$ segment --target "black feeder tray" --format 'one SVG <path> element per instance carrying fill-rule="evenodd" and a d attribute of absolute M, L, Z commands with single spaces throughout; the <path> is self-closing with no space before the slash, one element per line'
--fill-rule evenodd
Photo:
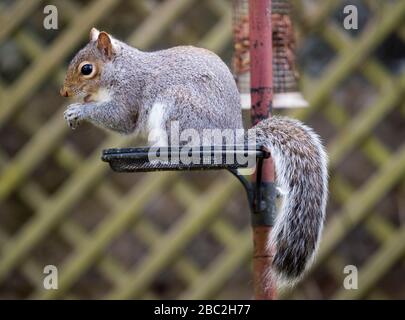
<path fill-rule="evenodd" d="M 158 147 L 116 148 L 103 150 L 102 155 L 102 160 L 109 163 L 111 168 L 115 171 L 120 172 L 141 172 L 164 171 L 189 171 L 220 170 L 225 169 L 232 173 L 242 184 L 245 188 L 251 209 L 254 214 L 252 218 L 255 225 L 272 225 L 275 213 L 275 206 L 276 190 L 273 183 L 266 183 L 262 182 L 262 170 L 263 160 L 270 157 L 270 153 L 264 150 L 261 146 L 241 145 L 228 145 L 226 146 L 209 146 L 187 147 L 182 146 Z M 256 165 L 256 182 L 252 183 L 237 171 L 240 169 L 254 168 Z"/>

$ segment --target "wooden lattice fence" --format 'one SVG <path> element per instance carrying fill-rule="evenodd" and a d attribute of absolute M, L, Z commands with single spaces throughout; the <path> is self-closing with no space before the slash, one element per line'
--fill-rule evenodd
<path fill-rule="evenodd" d="M 107 30 L 141 49 L 158 49 L 184 43 L 195 44 L 216 51 L 228 62 L 232 53 L 231 1 L 220 0 L 176 0 L 156 1 L 140 0 L 46 1 L 59 9 L 60 30 L 46 31 L 42 26 L 44 1 L 0 1 L 0 298 L 250 298 L 252 292 L 250 276 L 251 236 L 247 204 L 242 188 L 233 177 L 225 173 L 161 173 L 129 175 L 114 174 L 100 159 L 100 149 L 134 144 L 133 139 L 103 132 L 89 125 L 71 132 L 63 120 L 64 101 L 58 95 L 68 60 L 87 39 L 89 29 L 94 26 Z M 383 55 L 392 42 L 405 47 L 405 1 L 392 1 L 350 1 L 366 11 L 358 32 L 350 34 L 342 28 L 340 12 L 347 1 L 295 1 L 303 91 L 312 107 L 290 112 L 291 116 L 302 119 L 314 127 L 326 141 L 330 158 L 330 199 L 327 224 L 316 264 L 303 283 L 293 291 L 284 293 L 282 297 L 307 298 L 404 298 L 405 208 L 405 103 L 405 65 L 392 67 L 392 56 Z M 343 267 L 350 264 L 359 266 L 359 290 L 343 290 Z M 59 290 L 43 289 L 43 267 L 49 263 L 59 268 Z"/>

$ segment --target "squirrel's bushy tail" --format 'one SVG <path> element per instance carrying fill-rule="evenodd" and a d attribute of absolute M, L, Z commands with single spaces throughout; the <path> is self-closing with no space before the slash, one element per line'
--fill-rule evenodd
<path fill-rule="evenodd" d="M 311 129 L 299 121 L 282 117 L 273 117 L 262 121 L 255 126 L 256 141 L 269 149 L 275 164 L 276 180 L 279 187 L 285 192 L 281 209 L 277 215 L 269 242 L 274 254 L 272 268 L 270 277 L 277 282 L 277 285 L 291 285 L 298 281 L 306 269 L 311 263 L 318 246 L 319 239 L 322 231 L 327 199 L 327 156 L 318 135 Z"/>

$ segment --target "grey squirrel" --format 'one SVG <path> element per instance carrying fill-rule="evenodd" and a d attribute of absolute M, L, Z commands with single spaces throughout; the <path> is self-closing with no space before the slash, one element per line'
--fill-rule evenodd
<path fill-rule="evenodd" d="M 88 121 L 96 125 L 125 134 L 144 134 L 149 137 L 149 144 L 167 145 L 170 134 L 169 126 L 171 121 L 178 121 L 181 130 L 191 128 L 199 132 L 205 129 L 243 129 L 240 97 L 234 78 L 225 63 L 215 54 L 207 50 L 190 46 L 182 46 L 155 52 L 142 52 L 114 38 L 106 32 L 101 32 L 94 28 L 90 31 L 90 42 L 78 52 L 69 65 L 63 87 L 60 92 L 63 97 L 74 96 L 84 101 L 68 106 L 64 116 L 71 128 L 75 128 L 83 121 Z M 250 130 L 254 130 L 256 142 L 262 144 L 269 149 L 275 164 L 277 185 L 286 192 L 280 211 L 277 216 L 269 244 L 274 251 L 271 278 L 276 280 L 278 285 L 292 284 L 299 280 L 312 261 L 317 249 L 322 231 L 327 199 L 327 156 L 317 134 L 311 129 L 297 120 L 275 116 L 260 122 Z"/>

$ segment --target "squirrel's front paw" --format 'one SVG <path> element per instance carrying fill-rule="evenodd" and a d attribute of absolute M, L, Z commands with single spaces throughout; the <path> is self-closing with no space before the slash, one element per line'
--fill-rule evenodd
<path fill-rule="evenodd" d="M 70 105 L 64 113 L 64 117 L 67 122 L 72 129 L 76 129 L 80 124 L 80 122 L 83 118 L 83 105 L 79 103 L 75 104 Z"/>

